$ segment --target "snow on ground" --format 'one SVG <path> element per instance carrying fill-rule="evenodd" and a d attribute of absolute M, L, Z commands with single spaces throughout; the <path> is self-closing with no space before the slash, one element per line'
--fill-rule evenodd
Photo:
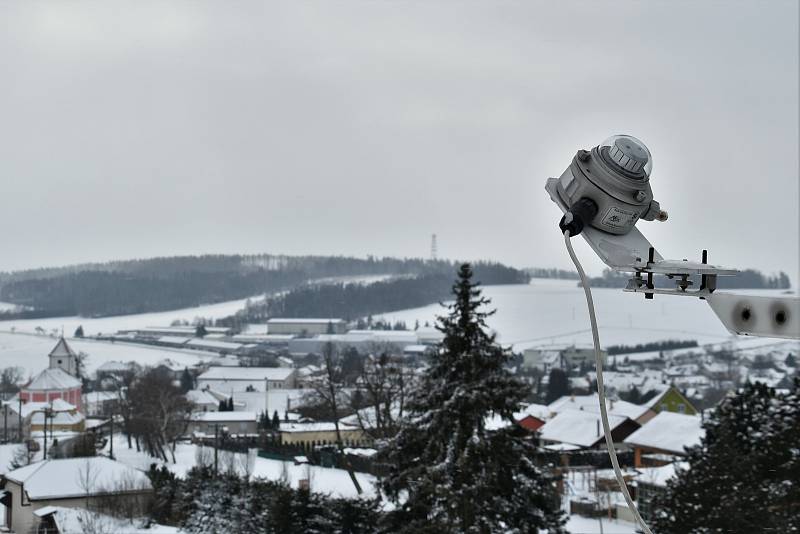
<path fill-rule="evenodd" d="M 190 322 L 197 317 L 216 319 L 231 315 L 244 308 L 247 301 L 255 302 L 263 299 L 265 295 L 259 295 L 246 299 L 241 299 L 176 310 L 98 318 L 68 317 L 0 321 L 0 331 L 9 331 L 13 326 L 17 331 L 34 332 L 38 326 L 49 332 L 53 330 L 61 331 L 62 327 L 67 335 L 71 335 L 79 325 L 83 326 L 85 335 L 90 336 L 103 333 L 114 333 L 119 330 L 141 328 L 152 326 L 168 326 L 175 320 L 185 320 Z"/>
<path fill-rule="evenodd" d="M 249 471 L 253 478 L 262 478 L 275 481 L 284 480 L 293 488 L 298 488 L 300 479 L 308 479 L 311 491 L 344 498 L 357 498 L 357 493 L 346 470 L 307 465 L 294 465 L 294 463 L 258 457 L 252 458 L 248 465 L 248 455 L 223 451 L 219 451 L 218 464 L 220 470 L 234 470 L 241 474 Z M 114 455 L 117 460 L 142 470 L 148 469 L 151 464 L 165 465 L 178 476 L 184 476 L 194 466 L 201 462 L 207 465 L 213 465 L 213 449 L 192 444 L 181 443 L 176 446 L 176 463 L 164 463 L 142 452 L 136 452 L 135 447 L 128 449 L 126 438 L 116 434 L 114 441 Z M 363 497 L 372 498 L 376 496 L 375 477 L 364 473 L 356 473 L 357 478 L 364 491 Z M 108 446 L 103 452 L 108 453 Z"/>
<path fill-rule="evenodd" d="M 85 339 L 69 339 L 68 343 L 77 352 L 85 352 L 88 356 L 86 363 L 86 371 L 90 373 L 107 361 L 135 361 L 144 366 L 153 365 L 167 358 L 181 365 L 190 367 L 201 361 L 213 358 L 215 354 L 182 350 L 176 350 L 116 342 L 114 343 Z M 48 355 L 58 340 L 51 337 L 17 333 L 13 334 L 0 332 L 0 368 L 14 366 L 24 368 L 24 378 L 34 375 L 49 365 Z"/>
<path fill-rule="evenodd" d="M 0 301 L 0 312 L 11 311 L 18 309 L 19 306 L 15 304 Z"/>
<path fill-rule="evenodd" d="M 625 521 L 617 520 L 609 520 L 605 518 L 591 518 L 575 515 L 570 515 L 567 522 L 566 527 L 567 532 L 574 534 L 633 534 L 637 532 L 636 528 L 636 524 Z"/>
<path fill-rule="evenodd" d="M 54 518 L 60 532 L 65 533 L 92 532 L 136 534 L 176 534 L 180 532 L 179 528 L 152 523 L 145 525 L 146 521 L 142 520 L 132 521 L 114 517 L 80 508 L 73 508 L 54 506 L 46 508 L 54 514 Z"/>
<path fill-rule="evenodd" d="M 97 318 L 69 317 L 0 321 L 0 331 L 10 331 L 13 326 L 17 331 L 34 332 L 38 326 L 48 332 L 64 330 L 66 334 L 71 335 L 78 326 L 82 325 L 86 336 L 114 333 L 120 330 L 169 325 L 176 320 L 193 322 L 194 318 L 217 319 L 232 315 L 245 308 L 247 302 L 255 303 L 264 300 L 265 294 L 259 294 L 252 297 L 168 311 Z M 394 277 L 394 275 L 358 275 L 316 279 L 309 281 L 309 284 L 335 283 L 368 285 Z M 0 302 L 0 311 L 16 308 L 13 304 Z M 277 295 L 283 292 L 277 292 L 271 295 Z"/>
<path fill-rule="evenodd" d="M 383 274 L 381 275 L 366 275 L 344 276 L 339 276 L 315 279 L 308 282 L 308 285 L 330 285 L 334 284 L 351 285 L 360 285 L 365 286 L 392 279 L 401 277 L 401 275 Z"/>
<path fill-rule="evenodd" d="M 572 280 L 534 279 L 527 285 L 507 285 L 487 286 L 483 288 L 484 295 L 492 300 L 490 308 L 496 308 L 498 312 L 487 320 L 488 326 L 497 332 L 499 342 L 512 345 L 518 350 L 533 346 L 552 344 L 592 343 L 588 314 L 583 290 Z M 624 293 L 621 289 L 593 288 L 593 294 L 600 330 L 600 337 L 602 345 L 642 343 L 667 339 L 695 339 L 700 343 L 721 342 L 731 336 L 715 316 L 706 302 L 692 298 L 664 297 L 648 301 L 640 294 Z M 422 324 L 433 321 L 436 315 L 443 315 L 447 311 L 437 304 L 424 307 L 383 314 L 380 318 L 394 322 L 400 320 L 412 326 L 417 319 Z"/>

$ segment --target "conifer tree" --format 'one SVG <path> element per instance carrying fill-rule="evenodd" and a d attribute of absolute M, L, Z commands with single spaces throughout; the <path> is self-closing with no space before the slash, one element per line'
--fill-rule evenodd
<path fill-rule="evenodd" d="M 194 388 L 194 379 L 186 366 L 181 375 L 180 380 L 181 392 L 186 393 Z"/>
<path fill-rule="evenodd" d="M 552 368 L 549 374 L 547 392 L 545 400 L 545 403 L 548 404 L 570 393 L 570 389 L 569 380 L 565 372 L 559 368 Z"/>
<path fill-rule="evenodd" d="M 493 313 L 482 310 L 489 303 L 472 280 L 472 268 L 464 263 L 452 289 L 455 299 L 446 317 L 439 317 L 437 327 L 444 335 L 440 350 L 432 359 L 429 370 L 412 392 L 407 407 L 407 416 L 401 423 L 399 432 L 381 451 L 381 457 L 392 470 L 383 483 L 385 493 L 395 501 L 396 509 L 387 516 L 387 530 L 403 532 L 537 532 L 541 529 L 551 533 L 562 532 L 562 520 L 552 480 L 534 464 L 535 446 L 515 431 L 512 416 L 526 396 L 528 388 L 503 368 L 510 356 L 495 343 L 495 336 L 486 332 L 486 318 Z M 493 414 L 501 415 L 513 424 L 499 430 L 486 429 L 485 420 Z"/>
<path fill-rule="evenodd" d="M 688 450 L 688 468 L 678 471 L 678 475 L 668 484 L 666 496 L 657 501 L 653 530 L 661 534 L 696 532 L 800 532 L 800 454 L 797 447 L 800 442 L 800 397 L 797 392 L 781 394 L 761 383 L 746 385 L 740 393 L 723 399 L 704 426 L 705 435 L 700 444 Z"/>

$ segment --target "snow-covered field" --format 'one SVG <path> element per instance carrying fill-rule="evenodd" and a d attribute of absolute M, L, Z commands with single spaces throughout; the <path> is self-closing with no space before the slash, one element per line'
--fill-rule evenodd
<path fill-rule="evenodd" d="M 575 515 L 570 515 L 565 529 L 572 534 L 633 534 L 637 532 L 637 526 L 633 523 L 620 520 L 611 520 L 604 518 L 592 518 Z"/>
<path fill-rule="evenodd" d="M 213 358 L 214 354 L 180 350 L 174 350 L 122 343 L 113 343 L 88 340 L 69 339 L 68 342 L 74 350 L 87 353 L 86 368 L 89 373 L 107 361 L 135 361 L 143 365 L 153 365 L 166 358 L 185 366 L 191 366 L 202 360 Z M 48 355 L 58 340 L 48 336 L 41 336 L 19 333 L 15 334 L 0 332 L 0 368 L 15 366 L 25 369 L 24 378 L 32 376 L 48 366 Z"/>
<path fill-rule="evenodd" d="M 213 304 L 170 311 L 97 318 L 71 317 L 0 321 L 0 331 L 10 331 L 13 326 L 17 331 L 34 332 L 38 326 L 49 332 L 55 330 L 60 331 L 63 327 L 65 335 L 71 335 L 79 325 L 83 326 L 85 335 L 90 336 L 105 333 L 114 333 L 119 330 L 141 328 L 152 326 L 168 326 L 175 320 L 185 320 L 190 322 L 197 317 L 216 319 L 231 315 L 244 308 L 248 299 L 240 299 Z M 249 299 L 253 302 L 264 298 L 263 294 Z"/>
<path fill-rule="evenodd" d="M 510 285 L 488 286 L 483 288 L 484 296 L 491 298 L 491 308 L 497 308 L 497 313 L 488 319 L 488 325 L 498 333 L 498 342 L 511 345 L 516 349 L 555 343 L 591 343 L 588 314 L 583 290 L 573 280 L 535 279 L 528 285 Z M 705 302 L 695 298 L 669 296 L 647 300 L 640 294 L 624 293 L 621 289 L 593 288 L 593 294 L 600 330 L 600 338 L 603 345 L 632 344 L 669 339 L 696 339 L 700 344 L 723 341 L 731 337 Z M 411 328 L 418 319 L 421 325 L 446 312 L 439 304 L 384 314 L 380 318 L 391 321 L 403 321 Z M 771 294 L 780 295 L 782 290 L 773 290 Z"/>
<path fill-rule="evenodd" d="M 327 494 L 333 497 L 350 498 L 357 498 L 358 495 L 346 470 L 307 465 L 296 465 L 292 462 L 256 457 L 249 459 L 247 454 L 221 451 L 218 460 L 219 470 L 229 470 L 243 475 L 249 473 L 251 477 L 276 481 L 283 480 L 296 489 L 303 478 L 308 480 L 311 491 Z M 175 455 L 176 463 L 165 463 L 133 448 L 129 449 L 125 437 L 120 435 L 115 435 L 114 444 L 114 455 L 118 461 L 139 469 L 147 470 L 151 464 L 165 465 L 178 476 L 182 476 L 197 464 L 213 465 L 213 449 L 187 443 L 177 444 Z M 376 477 L 363 473 L 357 473 L 357 478 L 364 492 L 361 497 L 372 498 L 376 496 Z M 108 454 L 108 447 L 103 451 Z"/>
<path fill-rule="evenodd" d="M 39 327 L 49 333 L 64 330 L 65 335 L 71 335 L 78 326 L 82 325 L 86 336 L 115 333 L 120 330 L 141 328 L 155 326 L 168 326 L 175 320 L 192 322 L 195 318 L 217 319 L 232 315 L 244 308 L 248 300 L 254 303 L 264 299 L 266 295 L 260 294 L 248 298 L 168 311 L 97 318 L 89 318 L 73 316 L 36 319 L 0 321 L 0 331 L 9 331 L 13 328 L 17 331 L 33 333 Z M 311 280 L 308 284 L 326 284 L 335 283 L 368 285 L 391 278 L 394 275 L 364 275 L 335 277 Z M 0 311 L 13 309 L 17 306 L 10 303 L 0 302 Z"/>

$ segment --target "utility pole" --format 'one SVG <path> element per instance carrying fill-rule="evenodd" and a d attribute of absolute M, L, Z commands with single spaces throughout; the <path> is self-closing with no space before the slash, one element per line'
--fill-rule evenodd
<path fill-rule="evenodd" d="M 214 473 L 216 477 L 218 470 L 218 445 L 219 425 L 215 423 L 214 451 Z"/>
<path fill-rule="evenodd" d="M 21 396 L 18 395 L 19 408 L 18 413 L 18 439 L 21 443 L 22 439 L 22 400 Z"/>
<path fill-rule="evenodd" d="M 110 451 L 109 455 L 110 459 L 114 459 L 113 443 L 114 433 L 114 415 L 112 411 L 111 415 L 110 424 Z"/>
<path fill-rule="evenodd" d="M 45 407 L 44 412 L 44 438 L 43 442 L 44 446 L 43 451 L 43 459 L 46 460 L 47 458 L 47 423 L 48 413 L 49 408 Z"/>
<path fill-rule="evenodd" d="M 265 413 L 268 417 L 270 416 L 269 411 L 269 397 L 268 399 L 269 391 L 269 381 L 268 377 L 265 377 L 264 382 L 265 380 Z"/>
<path fill-rule="evenodd" d="M 6 401 L 3 401 L 4 409 L 4 443 L 8 443 L 8 405 Z"/>

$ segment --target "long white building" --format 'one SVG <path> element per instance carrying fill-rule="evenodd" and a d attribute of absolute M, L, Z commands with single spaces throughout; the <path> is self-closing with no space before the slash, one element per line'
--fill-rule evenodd
<path fill-rule="evenodd" d="M 251 391 L 261 391 L 279 389 L 294 389 L 296 381 L 296 370 L 291 368 L 272 367 L 211 367 L 209 370 L 197 377 L 197 387 L 202 390 L 207 387 L 220 392 L 225 393 Z"/>
<path fill-rule="evenodd" d="M 305 335 L 309 336 L 329 333 L 338 334 L 343 334 L 346 330 L 347 325 L 344 320 L 337 318 L 272 318 L 267 321 L 267 330 L 269 334 L 294 335 Z"/>

